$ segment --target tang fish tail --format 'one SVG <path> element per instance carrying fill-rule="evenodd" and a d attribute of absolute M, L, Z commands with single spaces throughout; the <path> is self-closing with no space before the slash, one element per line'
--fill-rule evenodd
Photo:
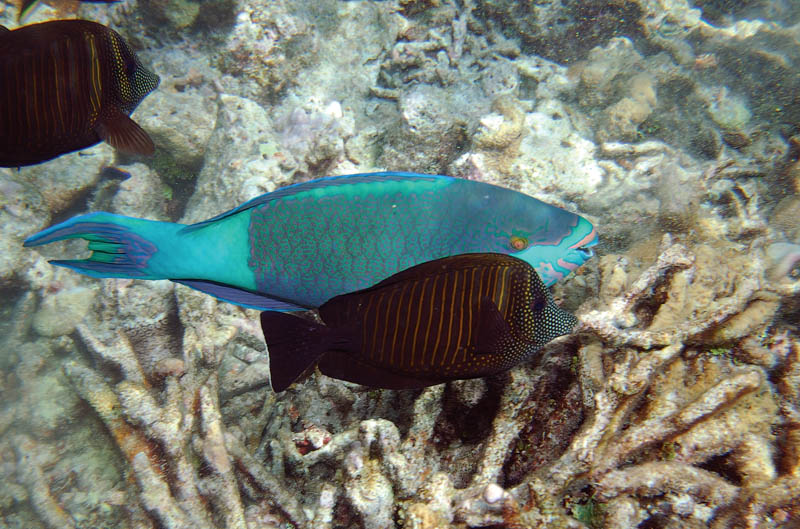
<path fill-rule="evenodd" d="M 78 216 L 44 230 L 24 240 L 24 246 L 29 247 L 38 246 L 61 240 L 77 238 L 89 241 L 88 248 L 92 253 L 87 259 L 77 260 L 53 260 L 52 264 L 69 268 L 88 276 L 102 278 L 168 279 L 170 275 L 163 268 L 164 259 L 153 259 L 162 250 L 172 248 L 183 225 L 179 224 L 138 219 L 104 212 L 99 212 Z"/>
<path fill-rule="evenodd" d="M 276 392 L 284 391 L 320 358 L 327 351 L 347 346 L 347 338 L 343 334 L 324 325 L 289 314 L 271 311 L 261 313 L 261 324 L 269 354 L 270 364 L 270 376 L 272 388 Z"/>

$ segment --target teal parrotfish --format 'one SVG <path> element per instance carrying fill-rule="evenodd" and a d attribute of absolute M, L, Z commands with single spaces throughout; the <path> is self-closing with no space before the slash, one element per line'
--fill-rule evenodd
<path fill-rule="evenodd" d="M 576 317 L 557 306 L 536 272 L 526 261 L 504 254 L 465 254 L 429 261 L 404 270 L 367 289 L 334 297 L 318 309 L 324 325 L 281 312 L 262 312 L 261 322 L 270 357 L 271 383 L 274 391 L 282 391 L 315 362 L 324 375 L 369 386 L 392 389 L 419 388 L 452 380 L 487 376 L 507 370 L 530 358 L 547 342 L 571 332 L 577 322 Z"/>
<path fill-rule="evenodd" d="M 555 283 L 590 258 L 598 237 L 592 224 L 582 217 L 516 191 L 476 181 L 437 175 L 388 172 L 328 177 L 284 187 L 251 200 L 227 212 L 192 225 L 147 220 L 100 212 L 78 216 L 35 234 L 25 241 L 25 246 L 37 246 L 65 239 L 80 238 L 89 241 L 90 258 L 79 260 L 56 260 L 51 263 L 94 277 L 169 279 L 235 304 L 256 309 L 286 311 L 316 308 L 335 296 L 366 288 L 411 266 L 439 258 L 466 253 L 509 253 L 533 265 L 546 286 Z"/>
<path fill-rule="evenodd" d="M 89 147 L 103 141 L 126 153 L 148 155 L 153 153 L 154 145 L 147 133 L 129 117 L 144 97 L 159 85 L 159 77 L 146 69 L 118 33 L 102 24 L 85 20 L 57 20 L 20 27 L 11 31 L 0 25 L 0 167 L 16 167 L 40 163 L 70 152 Z"/>

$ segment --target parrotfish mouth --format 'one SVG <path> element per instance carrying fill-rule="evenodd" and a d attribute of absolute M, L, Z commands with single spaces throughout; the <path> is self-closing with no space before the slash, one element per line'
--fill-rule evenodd
<path fill-rule="evenodd" d="M 569 247 L 574 253 L 569 253 L 563 258 L 558 259 L 558 265 L 571 272 L 578 268 L 594 256 L 594 252 L 591 248 L 597 245 L 599 241 L 596 229 L 592 226 L 592 230 L 584 237 Z"/>
<path fill-rule="evenodd" d="M 590 248 L 595 246 L 598 244 L 599 240 L 597 232 L 594 227 L 589 234 L 568 248 L 576 250 L 583 254 L 587 260 L 593 256 L 594 254 Z"/>

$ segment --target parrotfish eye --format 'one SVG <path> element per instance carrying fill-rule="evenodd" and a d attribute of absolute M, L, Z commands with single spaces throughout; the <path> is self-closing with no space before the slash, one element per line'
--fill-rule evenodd
<path fill-rule="evenodd" d="M 584 247 L 580 247 L 576 249 L 582 256 L 583 258 L 588 260 L 590 258 L 594 256 L 593 252 L 590 248 Z"/>
<path fill-rule="evenodd" d="M 517 251 L 523 250 L 527 248 L 529 244 L 527 239 L 522 237 L 516 236 L 512 236 L 509 241 L 511 248 Z"/>

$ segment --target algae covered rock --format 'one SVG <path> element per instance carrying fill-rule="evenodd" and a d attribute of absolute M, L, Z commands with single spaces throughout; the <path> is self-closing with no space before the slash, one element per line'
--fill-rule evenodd
<path fill-rule="evenodd" d="M 140 0 L 139 6 L 147 23 L 156 30 L 172 36 L 176 33 L 192 27 L 216 28 L 227 26 L 232 22 L 235 5 L 235 0 L 216 0 L 212 2 L 200 0 Z"/>
<path fill-rule="evenodd" d="M 477 89 L 467 89 L 456 93 L 436 86 L 419 84 L 413 87 L 401 95 L 398 102 L 400 121 L 387 135 L 379 163 L 387 166 L 402 167 L 408 170 L 422 172 L 445 173 L 448 165 L 466 149 L 469 137 L 476 127 L 477 118 L 476 113 L 487 106 L 487 102 L 481 97 Z"/>
<path fill-rule="evenodd" d="M 215 127 L 217 115 L 217 105 L 213 100 L 197 91 L 175 92 L 165 88 L 152 93 L 154 97 L 146 99 L 139 112 L 142 117 L 140 122 L 152 137 L 156 147 L 156 154 L 145 162 L 157 171 L 166 184 L 170 185 L 193 180 L 197 175 L 204 162 L 208 141 Z"/>
<path fill-rule="evenodd" d="M 36 188 L 19 175 L 12 175 L 12 171 L 8 169 L 0 169 L 0 285 L 9 286 L 15 283 L 21 271 L 28 271 L 35 267 L 35 263 L 41 259 L 26 251 L 22 246 L 22 241 L 29 235 L 46 226 L 48 215 L 41 212 L 46 209 L 43 199 Z"/>
<path fill-rule="evenodd" d="M 742 98 L 729 93 L 724 86 L 712 99 L 711 103 L 708 108 L 708 112 L 715 123 L 725 130 L 732 131 L 738 131 L 746 127 L 751 118 L 751 114 Z"/>
<path fill-rule="evenodd" d="M 476 4 L 482 16 L 496 22 L 507 36 L 518 39 L 523 43 L 523 50 L 561 63 L 571 62 L 584 58 L 588 51 L 598 45 L 603 45 L 614 36 L 639 36 L 641 31 L 638 21 L 645 12 L 639 2 L 632 0 L 612 2 L 600 1 L 566 0 L 559 2 L 521 2 L 513 0 L 478 0 Z"/>
<path fill-rule="evenodd" d="M 284 158 L 276 156 L 281 150 L 277 147 L 280 143 L 272 129 L 272 122 L 263 107 L 249 99 L 223 94 L 219 99 L 216 126 L 207 146 L 209 160 L 204 165 L 197 179 L 195 191 L 188 203 L 184 222 L 196 222 L 232 208 L 247 200 L 265 192 L 271 191 L 274 185 L 273 181 L 284 178 L 280 167 Z"/>
<path fill-rule="evenodd" d="M 33 320 L 33 327 L 39 335 L 51 337 L 65 335 L 73 332 L 77 324 L 81 322 L 88 313 L 93 303 L 96 293 L 93 289 L 82 287 L 74 287 L 49 295 L 44 299 Z"/>
<path fill-rule="evenodd" d="M 143 163 L 138 163 L 130 166 L 125 166 L 125 170 L 130 174 L 129 178 L 119 183 L 111 201 L 110 208 L 104 204 L 96 204 L 96 206 L 124 215 L 150 218 L 154 220 L 168 220 L 168 202 L 172 190 L 162 181 L 162 176 Z"/>

